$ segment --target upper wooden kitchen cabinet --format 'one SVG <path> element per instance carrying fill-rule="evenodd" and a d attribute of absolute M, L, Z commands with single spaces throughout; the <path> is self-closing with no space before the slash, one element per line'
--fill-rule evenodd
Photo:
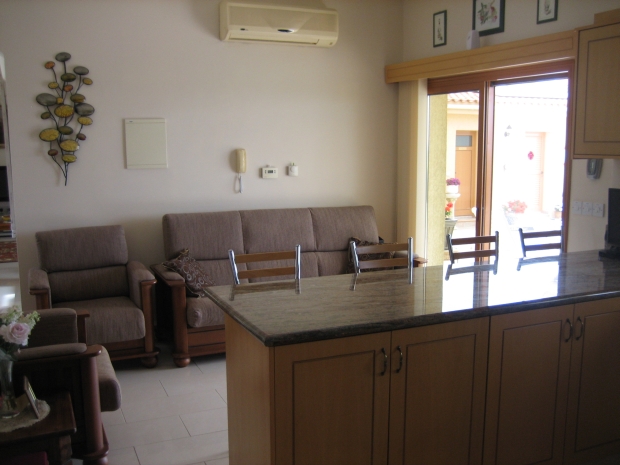
<path fill-rule="evenodd" d="M 593 26 L 579 30 L 579 47 L 577 65 L 575 120 L 573 156 L 577 158 L 607 158 L 620 157 L 620 20 L 610 25 L 608 20 Z M 604 17 L 618 19 L 618 9 Z"/>
<path fill-rule="evenodd" d="M 482 456 L 489 317 L 393 331 L 392 336 L 392 345 L 389 460 L 390 465 L 480 465 Z"/>
<path fill-rule="evenodd" d="M 573 313 L 572 305 L 495 316 L 491 317 L 488 370 L 485 435 L 484 442 L 484 465 L 562 464 L 571 352 L 571 328 Z"/>
<path fill-rule="evenodd" d="M 607 456 L 620 453 L 620 298 L 575 304 L 574 334 L 572 344 L 571 366 L 565 452 L 565 464 L 583 463 Z"/>

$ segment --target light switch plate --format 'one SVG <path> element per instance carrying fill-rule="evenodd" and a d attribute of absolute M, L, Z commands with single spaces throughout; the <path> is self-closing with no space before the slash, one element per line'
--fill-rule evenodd
<path fill-rule="evenodd" d="M 581 214 L 587 216 L 591 216 L 592 214 L 592 202 L 582 202 L 582 205 Z"/>
<path fill-rule="evenodd" d="M 581 215 L 582 206 L 582 202 L 576 200 L 572 202 L 571 207 L 571 213 L 577 215 Z"/>
<path fill-rule="evenodd" d="M 600 203 L 593 203 L 592 215 L 596 217 L 604 217 L 604 204 Z"/>

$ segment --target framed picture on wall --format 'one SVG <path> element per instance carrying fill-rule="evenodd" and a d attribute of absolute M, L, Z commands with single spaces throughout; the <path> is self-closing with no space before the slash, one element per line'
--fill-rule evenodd
<path fill-rule="evenodd" d="M 446 45 L 447 41 L 447 10 L 443 10 L 445 11 L 438 12 L 433 15 L 433 46 L 436 47 Z"/>
<path fill-rule="evenodd" d="M 505 0 L 473 0 L 473 24 L 472 29 L 478 31 L 479 35 L 482 36 L 489 35 L 497 33 L 504 32 L 504 20 Z"/>
<path fill-rule="evenodd" d="M 555 21 L 557 20 L 558 0 L 538 0 L 537 17 L 537 24 Z"/>

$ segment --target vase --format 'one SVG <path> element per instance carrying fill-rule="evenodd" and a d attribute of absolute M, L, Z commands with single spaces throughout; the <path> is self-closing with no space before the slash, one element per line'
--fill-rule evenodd
<path fill-rule="evenodd" d="M 446 193 L 449 194 L 457 194 L 459 191 L 459 186 L 457 185 L 446 185 Z"/>
<path fill-rule="evenodd" d="M 0 360 L 0 386 L 2 398 L 0 409 L 0 419 L 7 418 L 11 418 L 16 416 L 20 413 L 17 408 L 15 395 L 13 385 L 13 360 Z"/>

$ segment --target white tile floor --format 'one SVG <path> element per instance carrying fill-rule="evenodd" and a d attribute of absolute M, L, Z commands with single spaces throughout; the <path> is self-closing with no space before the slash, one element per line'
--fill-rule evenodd
<path fill-rule="evenodd" d="M 169 346 L 158 344 L 161 350 L 158 366 L 153 369 L 144 368 L 138 361 L 115 362 L 114 366 L 122 389 L 122 408 L 115 412 L 104 412 L 103 421 L 110 446 L 109 465 L 228 465 L 228 455 L 225 356 L 221 355 L 194 358 L 188 367 L 178 368 L 173 364 Z"/>

